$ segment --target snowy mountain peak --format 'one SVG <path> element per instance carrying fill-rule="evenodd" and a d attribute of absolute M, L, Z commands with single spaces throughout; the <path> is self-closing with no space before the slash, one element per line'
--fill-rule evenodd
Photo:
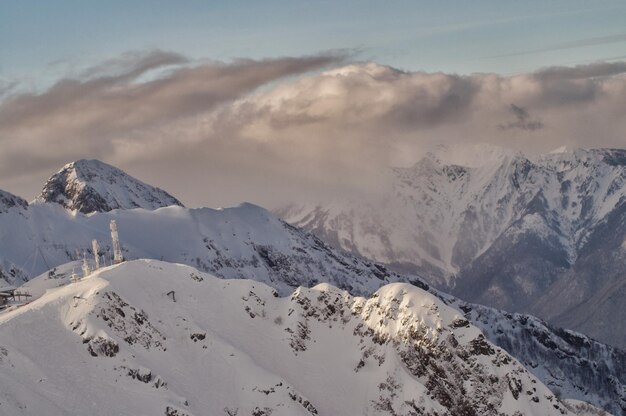
<path fill-rule="evenodd" d="M 456 165 L 473 168 L 501 163 L 507 159 L 524 158 L 524 155 L 520 152 L 498 146 L 485 143 L 467 145 L 463 144 L 451 145 L 438 145 L 435 150 L 429 153 L 427 157 L 437 160 L 441 164 L 452 165 Z"/>
<path fill-rule="evenodd" d="M 623 330 L 610 325 L 599 327 L 596 322 L 611 322 L 610 317 L 623 310 L 622 302 L 600 300 L 619 292 L 614 288 L 626 286 L 622 271 L 626 264 L 623 248 L 626 232 L 626 149 L 578 149 L 556 153 L 526 156 L 514 151 L 479 145 L 470 146 L 440 147 L 410 168 L 395 168 L 389 183 L 378 201 L 363 203 L 342 200 L 300 207 L 293 206 L 277 212 L 287 222 L 315 233 L 324 240 L 343 249 L 386 264 L 396 270 L 421 274 L 432 284 L 471 301 L 512 311 L 533 313 L 564 326 L 569 326 L 615 345 L 625 346 Z M 595 323 L 587 318 L 590 310 L 600 314 L 599 304 L 604 308 Z M 602 279 L 597 278 L 599 268 L 603 268 Z"/>
<path fill-rule="evenodd" d="M 548 153 L 550 154 L 561 154 L 571 152 L 571 149 L 568 147 L 564 145 L 554 149 L 553 150 Z"/>
<path fill-rule="evenodd" d="M 6 191 L 0 190 L 0 213 L 6 213 L 10 209 L 15 207 L 24 209 L 28 206 L 28 202 L 23 199 Z"/>
<path fill-rule="evenodd" d="M 116 414 L 313 416 L 318 415 L 555 415 L 578 415 L 508 353 L 487 341 L 479 330 L 434 295 L 407 284 L 386 285 L 370 298 L 355 297 L 327 285 L 311 289 L 301 288 L 288 297 L 280 297 L 267 285 L 249 280 L 224 281 L 190 267 L 157 261 L 139 260 L 99 270 L 80 282 L 51 290 L 32 303 L 0 317 L 0 386 L 3 414 L 25 414 L 27 408 L 32 414 L 61 415 L 74 414 L 105 415 Z"/>
<path fill-rule="evenodd" d="M 50 289 L 65 285 L 70 281 L 72 272 L 81 269 L 82 253 L 89 253 L 94 238 L 100 242 L 101 265 L 111 263 L 109 222 L 114 218 L 120 229 L 121 245 L 125 259 L 149 258 L 190 265 L 202 272 L 228 279 L 250 279 L 270 285 L 274 290 L 267 296 L 253 290 L 262 299 L 291 294 L 297 286 L 314 287 L 297 289 L 292 298 L 307 313 L 320 314 L 319 308 L 306 308 L 308 302 L 349 298 L 348 294 L 369 296 L 381 287 L 394 282 L 411 282 L 415 287 L 400 285 L 387 286 L 368 302 L 385 310 L 366 319 L 377 331 L 380 318 L 395 311 L 396 298 L 400 307 L 417 308 L 427 313 L 423 320 L 445 328 L 451 324 L 429 314 L 431 302 L 423 303 L 421 299 L 441 299 L 471 323 L 482 328 L 486 339 L 500 346 L 528 365 L 529 371 L 549 386 L 555 386 L 568 398 L 588 401 L 609 409 L 620 409 L 626 405 L 625 356 L 610 348 L 579 336 L 571 337 L 572 342 L 561 341 L 555 333 L 534 319 L 513 316 L 499 311 L 467 305 L 435 291 L 415 276 L 396 274 L 382 265 L 332 249 L 318 238 L 286 224 L 262 208 L 249 204 L 217 210 L 206 208 L 194 209 L 172 206 L 156 210 L 117 210 L 96 215 L 73 215 L 60 205 L 46 203 L 27 206 L 24 210 L 12 210 L 0 216 L 0 282 L 15 286 L 37 275 L 20 288 L 37 298 Z M 181 279 L 166 269 L 168 289 L 152 299 L 154 306 L 168 302 L 175 308 L 183 303 L 181 285 L 207 283 L 208 277 L 198 271 L 186 273 Z M 299 331 L 300 327 L 278 325 L 297 316 L 287 308 L 275 324 L 282 335 L 291 338 L 290 330 Z M 142 365 L 127 369 L 153 368 L 154 380 L 142 369 L 140 377 L 157 382 L 164 372 L 141 360 Z M 0 323 L 0 389 L 3 393 L 2 347 L 8 348 Z M 390 323 L 383 334 L 398 337 L 400 323 L 407 315 Z M 370 357 L 358 374 L 368 377 L 377 367 Z M 134 284 L 135 272 L 121 275 L 119 281 Z M 256 304 L 256 299 L 245 290 L 237 296 Z M 249 305 L 256 317 L 247 322 L 255 324 L 264 314 Z M 343 311 L 334 304 L 321 308 L 334 314 Z M 35 340 L 40 338 L 37 329 L 27 331 Z M 262 391 L 276 389 L 277 381 L 270 386 L 262 386 Z M 149 263 L 154 271 L 164 266 L 157 262 Z M 94 351 L 105 345 L 98 342 L 90 344 Z M 173 290 L 177 301 L 169 300 L 166 295 Z M 199 292 L 195 293 L 204 305 L 207 298 Z M 358 364 L 358 360 L 349 365 L 350 375 Z M 133 385 L 137 372 L 133 371 L 128 381 Z M 307 345 L 313 346 L 321 341 L 314 337 Z M 355 414 L 350 412 L 325 413 L 320 410 L 319 414 Z M 266 311 L 267 320 L 278 316 Z M 143 263 L 129 261 L 124 267 Z M 217 312 L 214 317 L 219 320 L 224 316 Z M 93 256 L 88 254 L 88 260 L 93 266 Z M 126 308 L 120 308 L 124 313 L 133 314 Z M 430 295 L 422 292 L 416 289 L 430 290 Z M 307 401 L 316 399 L 307 393 Z M 236 284 L 223 280 L 225 286 Z M 221 292 L 208 290 L 219 297 Z M 249 315 L 244 306 L 240 312 Z M 438 412 L 439 415 L 460 413 Z M 189 335 L 205 333 L 194 331 Z M 253 337 L 255 343 L 261 338 Z"/>
<path fill-rule="evenodd" d="M 39 196 L 34 200 L 38 202 L 51 202 L 60 204 L 70 210 L 75 210 L 86 214 L 96 212 L 105 212 L 117 209 L 129 209 L 136 208 L 153 209 L 173 205 L 183 206 L 181 202 L 166 192 L 160 189 L 147 184 L 129 175 L 117 168 L 97 160 L 88 160 L 82 159 L 66 165 L 58 172 L 50 177 Z"/>

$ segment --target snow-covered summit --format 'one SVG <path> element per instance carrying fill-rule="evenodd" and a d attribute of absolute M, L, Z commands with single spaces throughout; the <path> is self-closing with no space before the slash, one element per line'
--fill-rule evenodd
<path fill-rule="evenodd" d="M 28 205 L 27 201 L 17 196 L 5 191 L 0 190 L 0 213 L 6 213 L 10 209 L 14 208 L 21 209 L 25 209 Z"/>
<path fill-rule="evenodd" d="M 77 283 L 54 289 L 30 304 L 0 316 L 0 411 L 4 414 L 88 415 L 134 414 L 187 415 L 395 415 L 575 415 L 573 411 L 514 358 L 485 339 L 480 331 L 434 295 L 407 284 L 386 285 L 369 299 L 355 297 L 331 287 L 299 288 L 291 296 L 282 298 L 269 286 L 248 280 L 224 281 L 187 266 L 141 260 L 103 269 Z"/>
<path fill-rule="evenodd" d="M 571 150 L 568 146 L 564 145 L 559 147 L 558 147 L 549 152 L 549 154 L 561 154 L 571 152 Z"/>
<path fill-rule="evenodd" d="M 443 165 L 456 165 L 468 168 L 473 168 L 501 162 L 508 158 L 524 157 L 521 152 L 498 146 L 485 143 L 479 143 L 477 144 L 460 144 L 450 145 L 443 144 L 439 145 L 432 151 L 427 154 L 427 157 L 433 158 Z"/>
<path fill-rule="evenodd" d="M 147 184 L 131 176 L 117 168 L 97 160 L 88 160 L 82 159 L 66 165 L 58 172 L 49 178 L 42 191 L 35 201 L 40 202 L 51 202 L 60 204 L 70 210 L 75 210 L 86 214 L 96 212 L 104 212 L 116 209 L 129 209 L 136 208 L 153 209 L 173 205 L 182 206 L 182 203 L 165 191 Z"/>

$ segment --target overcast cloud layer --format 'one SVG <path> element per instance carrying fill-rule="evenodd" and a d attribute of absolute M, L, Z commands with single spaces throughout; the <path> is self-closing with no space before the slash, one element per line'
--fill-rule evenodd
<path fill-rule="evenodd" d="M 149 53 L 131 53 L 96 66 L 74 78 L 61 80 L 45 92 L 16 94 L 18 88 L 6 86 L 0 106 L 0 188 L 31 199 L 49 175 L 71 160 L 94 157 L 118 166 L 145 181 L 164 188 L 190 206 L 226 206 L 249 200 L 270 207 L 286 202 L 353 192 L 369 192 L 377 188 L 381 169 L 394 165 L 410 165 L 434 145 L 485 142 L 530 152 L 548 151 L 563 145 L 574 147 L 626 147 L 626 62 L 548 68 L 535 73 L 505 77 L 493 74 L 462 76 L 439 73 L 405 72 L 373 63 L 345 64 L 347 56 L 339 53 L 258 61 L 241 60 L 230 63 L 192 62 L 175 53 L 156 51 Z"/>

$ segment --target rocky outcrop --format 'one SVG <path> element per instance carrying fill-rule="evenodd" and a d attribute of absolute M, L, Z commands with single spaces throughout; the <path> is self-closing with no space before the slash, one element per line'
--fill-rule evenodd
<path fill-rule="evenodd" d="M 50 177 L 36 201 L 58 203 L 70 210 L 74 210 L 87 214 L 95 212 L 105 212 L 117 209 L 129 209 L 136 208 L 153 209 L 173 205 L 183 206 L 181 202 L 166 192 L 162 190 L 135 179 L 121 170 L 97 160 L 86 160 L 82 159 L 65 165 L 62 170 Z"/>
<path fill-rule="evenodd" d="M 23 199 L 6 191 L 0 190 L 0 213 L 7 213 L 9 210 L 14 208 L 19 209 L 25 209 L 28 207 L 28 203 Z"/>
<path fill-rule="evenodd" d="M 623 295 L 626 291 L 626 149 L 575 150 L 529 157 L 505 150 L 489 151 L 483 149 L 465 166 L 457 165 L 445 151 L 429 155 L 411 167 L 392 169 L 390 181 L 381 201 L 342 201 L 285 208 L 278 213 L 289 222 L 317 234 L 329 244 L 384 263 L 396 271 L 416 273 L 438 288 L 469 301 L 512 311 L 537 315 L 558 325 L 585 332 L 602 341 L 624 348 L 626 344 L 626 327 L 612 318 L 625 314 Z"/>

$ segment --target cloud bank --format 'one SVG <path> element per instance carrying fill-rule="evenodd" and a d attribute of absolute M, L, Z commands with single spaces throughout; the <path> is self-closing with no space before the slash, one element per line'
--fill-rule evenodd
<path fill-rule="evenodd" d="M 373 63 L 345 64 L 346 54 L 337 53 L 256 61 L 240 60 L 229 63 L 192 61 L 172 52 L 155 51 L 148 53 L 133 53 L 102 63 L 74 78 L 62 79 L 43 93 L 11 93 L 0 102 L 0 188 L 32 198 L 47 176 L 69 161 L 80 158 L 97 158 L 116 165 L 145 180 L 167 189 L 189 205 L 230 205 L 246 200 L 271 207 L 294 200 L 373 192 L 381 180 L 380 170 L 392 165 L 410 165 L 433 146 L 486 142 L 529 152 L 548 151 L 559 146 L 582 147 L 626 147 L 626 62 L 547 68 L 537 72 L 506 77 L 493 74 L 460 75 L 402 71 Z"/>

